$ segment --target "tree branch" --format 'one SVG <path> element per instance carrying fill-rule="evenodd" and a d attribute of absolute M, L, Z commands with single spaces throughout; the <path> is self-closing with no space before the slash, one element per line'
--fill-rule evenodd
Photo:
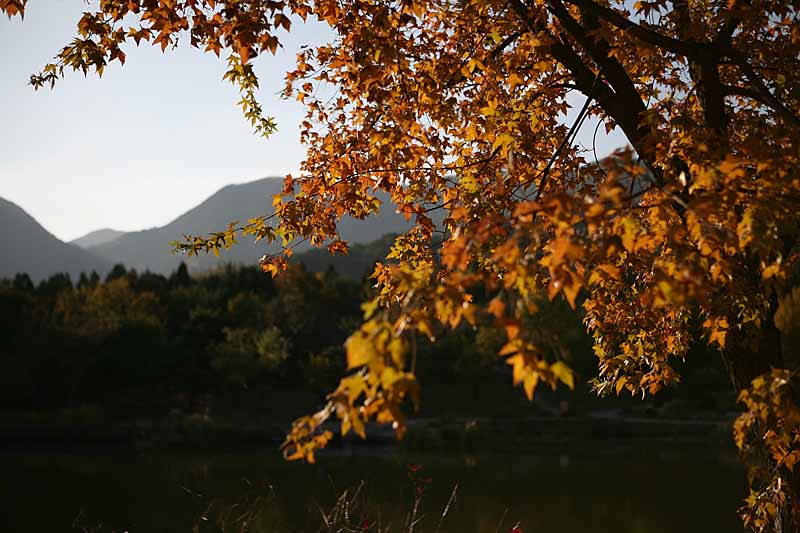
<path fill-rule="evenodd" d="M 638 112 L 643 112 L 645 108 L 635 87 L 624 68 L 617 59 L 611 56 L 610 47 L 606 40 L 589 37 L 586 31 L 596 29 L 599 25 L 596 19 L 590 15 L 587 17 L 590 28 L 585 28 L 572 17 L 560 0 L 550 0 L 550 10 L 562 24 L 571 37 L 577 41 L 583 49 L 587 51 L 597 66 L 601 69 L 617 95 L 628 100 L 636 106 Z"/>
<path fill-rule="evenodd" d="M 489 58 L 493 60 L 502 54 L 504 50 L 516 41 L 521 36 L 522 32 L 515 32 L 509 35 L 494 48 L 489 55 Z M 463 59 L 459 67 L 448 79 L 445 83 L 445 87 L 450 88 L 466 80 L 466 76 L 461 71 L 461 67 L 467 64 L 468 60 L 473 56 L 475 50 L 467 58 Z"/>
<path fill-rule="evenodd" d="M 760 97 L 763 103 L 777 112 L 788 122 L 796 127 L 800 127 L 800 118 L 792 110 L 787 107 L 775 96 L 772 93 L 750 64 L 745 56 L 736 50 L 726 46 L 725 51 L 725 55 L 731 59 L 739 68 L 745 76 L 753 89 Z"/>
<path fill-rule="evenodd" d="M 769 107 L 769 104 L 764 99 L 760 93 L 751 88 L 727 85 L 722 85 L 722 90 L 726 96 L 741 96 L 758 102 Z"/>
<path fill-rule="evenodd" d="M 643 25 L 637 24 L 613 9 L 599 5 L 591 0 L 564 0 L 568 3 L 576 6 L 613 25 L 620 29 L 624 30 L 640 40 L 668 51 L 687 57 L 695 57 L 699 50 L 699 43 L 675 39 L 664 35 Z"/>
<path fill-rule="evenodd" d="M 732 7 L 723 12 L 729 15 L 729 17 L 722 26 L 714 42 L 727 46 L 730 45 L 733 34 L 742 22 L 739 12 L 743 9 L 745 3 L 749 4 L 751 0 L 735 0 Z"/>
<path fill-rule="evenodd" d="M 591 104 L 593 97 L 589 94 L 574 123 L 552 156 L 542 174 L 535 197 L 535 201 L 539 200 L 547 183 L 550 171 L 553 165 L 566 145 L 569 144 L 574 137 L 586 118 L 588 109 Z M 601 72 L 598 72 L 596 80 L 597 81 Z"/>
<path fill-rule="evenodd" d="M 651 132 L 649 126 L 641 120 L 647 109 L 625 68 L 618 60 L 611 55 L 611 48 L 607 41 L 590 37 L 587 32 L 599 27 L 599 22 L 592 13 L 584 12 L 585 21 L 590 27 L 586 28 L 573 18 L 561 0 L 549 0 L 549 10 L 558 20 L 572 39 L 576 41 L 589 55 L 612 87 L 613 91 L 603 91 L 606 85 L 601 82 L 597 88 L 597 78 L 583 73 L 581 80 L 576 79 L 582 91 L 587 97 L 596 99 L 621 128 L 647 166 L 660 182 L 661 174 L 651 163 L 647 141 Z M 566 45 L 562 45 L 563 49 L 553 50 L 556 59 L 577 75 L 569 65 L 583 62 L 574 50 Z"/>

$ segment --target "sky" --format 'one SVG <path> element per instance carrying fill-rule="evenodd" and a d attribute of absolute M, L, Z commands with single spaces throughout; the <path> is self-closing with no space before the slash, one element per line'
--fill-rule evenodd
<path fill-rule="evenodd" d="M 150 45 L 122 48 L 128 57 L 123 67 L 115 61 L 100 78 L 71 72 L 52 89 L 32 90 L 27 81 L 75 35 L 75 24 L 86 5 L 83 0 L 31 0 L 24 20 L 0 17 L 0 196 L 19 205 L 59 239 L 70 240 L 104 227 L 128 231 L 164 225 L 226 185 L 296 172 L 305 150 L 299 141 L 299 124 L 304 113 L 299 102 L 280 99 L 278 92 L 301 44 L 317 45 L 330 36 L 330 30 L 318 23 L 295 25 L 277 55 L 257 59 L 256 70 L 262 84 L 259 98 L 267 114 L 275 116 L 279 131 L 266 140 L 254 135 L 235 103 L 239 100 L 236 88 L 221 79 L 226 67 L 225 60 L 184 45 L 165 54 Z M 606 139 L 601 128 L 598 146 L 601 157 L 625 141 L 618 133 Z M 587 122 L 581 130 L 578 140 L 590 145 L 594 125 Z"/>

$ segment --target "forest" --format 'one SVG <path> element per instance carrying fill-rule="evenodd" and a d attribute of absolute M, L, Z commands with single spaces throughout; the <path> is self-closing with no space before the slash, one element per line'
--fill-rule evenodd
<path fill-rule="evenodd" d="M 103 279 L 93 272 L 73 282 L 67 275 L 55 275 L 34 285 L 25 273 L 0 282 L 0 333 L 5 340 L 0 355 L 0 377 L 6 441 L 75 438 L 76 428 L 68 425 L 76 416 L 83 434 L 75 442 L 112 438 L 129 445 L 137 438 L 117 430 L 127 422 L 193 420 L 233 425 L 233 434 L 244 433 L 243 420 L 260 420 L 266 426 L 257 439 L 275 444 L 282 439 L 292 417 L 316 406 L 347 366 L 343 343 L 362 317 L 361 303 L 374 292 L 370 278 L 341 277 L 330 263 L 324 272 L 307 271 L 303 258 L 320 267 L 325 263 L 319 253 L 302 254 L 285 274 L 274 279 L 256 267 L 232 266 L 192 276 L 184 265 L 168 276 L 116 267 Z M 489 322 L 474 328 L 465 325 L 435 345 L 423 342 L 418 346 L 420 381 L 437 383 L 436 395 L 424 399 L 422 416 L 571 416 L 610 406 L 581 384 L 575 393 L 540 390 L 537 402 L 528 403 L 522 391 L 507 387 L 512 369 L 495 355 L 502 340 Z M 736 406 L 721 366 L 710 372 L 703 359 L 714 356 L 700 346 L 686 361 L 685 377 L 692 384 L 661 396 L 656 406 L 619 398 L 615 407 L 630 414 L 632 408 L 655 418 L 692 417 L 721 421 Z M 562 300 L 551 302 L 542 294 L 539 303 L 546 308 L 528 326 L 542 341 L 587 377 L 591 371 L 591 341 L 581 323 L 581 317 Z M 159 440 L 174 439 L 168 423 L 152 430 L 150 437 Z M 559 412 L 560 401 L 571 402 L 570 412 Z M 39 413 L 26 427 L 24 413 Z M 33 422 L 43 435 L 30 432 Z M 347 261 L 340 268 L 349 272 Z"/>

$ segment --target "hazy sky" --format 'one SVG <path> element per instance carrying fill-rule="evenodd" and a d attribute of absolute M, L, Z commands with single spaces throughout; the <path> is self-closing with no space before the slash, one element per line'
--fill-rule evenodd
<path fill-rule="evenodd" d="M 256 67 L 261 79 L 260 99 L 266 111 L 277 118 L 279 132 L 266 140 L 256 137 L 235 105 L 239 95 L 233 86 L 220 80 L 225 70 L 225 61 L 186 46 L 164 53 L 150 45 L 124 48 L 128 58 L 123 68 L 116 61 L 100 79 L 72 72 L 52 90 L 35 91 L 27 84 L 30 74 L 39 70 L 74 34 L 75 23 L 86 6 L 82 0 L 30 0 L 24 21 L 0 18 L 0 196 L 19 204 L 56 236 L 67 241 L 102 227 L 131 230 L 163 225 L 225 185 L 295 171 L 304 153 L 297 136 L 302 109 L 298 102 L 281 100 L 276 94 L 300 44 L 316 44 L 330 34 L 321 24 L 296 26 L 278 56 L 259 59 Z M 620 135 L 599 141 L 601 156 L 622 143 Z M 590 143 L 593 124 L 584 125 L 581 136 Z"/>

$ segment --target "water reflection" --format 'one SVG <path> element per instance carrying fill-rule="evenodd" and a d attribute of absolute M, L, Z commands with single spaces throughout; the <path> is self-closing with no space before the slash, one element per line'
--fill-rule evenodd
<path fill-rule="evenodd" d="M 228 453 L 80 454 L 26 454 L 6 452 L 0 456 L 4 482 L 0 491 L 5 509 L 1 531 L 40 533 L 69 530 L 78 515 L 83 522 L 132 533 L 189 532 L 210 505 L 239 502 L 246 497 L 270 502 L 269 525 L 263 531 L 307 531 L 320 509 L 333 504 L 343 489 L 365 481 L 363 490 L 388 523 L 400 524 L 415 494 L 408 477 L 407 463 L 421 464 L 429 481 L 421 506 L 422 521 L 416 531 L 434 531 L 457 483 L 459 492 L 442 525 L 441 532 L 482 532 L 509 531 L 518 522 L 524 532 L 612 532 L 617 533 L 728 532 L 741 530 L 735 511 L 744 492 L 744 476 L 733 454 L 677 444 L 655 448 L 604 449 L 595 444 L 566 450 L 543 450 L 521 456 L 422 454 L 408 455 L 364 449 L 327 455 L 316 466 L 282 462 L 275 450 Z"/>

